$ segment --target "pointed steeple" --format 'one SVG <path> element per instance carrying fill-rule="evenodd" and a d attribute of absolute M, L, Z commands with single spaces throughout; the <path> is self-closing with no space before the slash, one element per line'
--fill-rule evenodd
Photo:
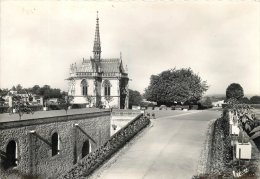
<path fill-rule="evenodd" d="M 93 53 L 95 61 L 100 61 L 101 55 L 101 47 L 100 38 L 99 27 L 99 23 L 98 10 L 97 12 L 96 25 L 95 36 L 93 49 Z"/>

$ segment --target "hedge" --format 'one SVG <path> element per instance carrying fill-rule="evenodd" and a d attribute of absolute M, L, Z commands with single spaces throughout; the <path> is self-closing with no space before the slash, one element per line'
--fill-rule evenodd
<path fill-rule="evenodd" d="M 9 107 L 7 106 L 0 106 L 0 113 L 7 113 Z"/>

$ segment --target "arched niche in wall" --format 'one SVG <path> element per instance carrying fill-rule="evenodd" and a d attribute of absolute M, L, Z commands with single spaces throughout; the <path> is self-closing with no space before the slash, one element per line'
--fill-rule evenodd
<path fill-rule="evenodd" d="M 17 166 L 18 162 L 17 158 L 18 156 L 18 150 L 16 141 L 12 140 L 10 141 L 9 141 L 6 147 L 6 157 L 4 161 L 3 162 L 3 167 L 6 169 Z"/>
<path fill-rule="evenodd" d="M 53 133 L 51 138 L 52 150 L 52 156 L 54 156 L 58 154 L 59 152 L 59 141 L 58 137 L 59 137 L 57 132 Z"/>
<path fill-rule="evenodd" d="M 90 144 L 89 140 L 85 140 L 87 141 L 84 141 L 82 148 L 82 158 L 83 158 L 91 152 L 91 142 Z"/>

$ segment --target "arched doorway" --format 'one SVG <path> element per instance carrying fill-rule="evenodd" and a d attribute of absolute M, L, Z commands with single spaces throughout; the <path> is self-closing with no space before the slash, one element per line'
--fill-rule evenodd
<path fill-rule="evenodd" d="M 55 132 L 52 136 L 52 140 L 51 138 L 52 144 L 52 156 L 53 156 L 57 155 L 59 151 L 59 147 L 58 134 Z"/>
<path fill-rule="evenodd" d="M 91 152 L 91 146 L 89 140 L 87 140 L 83 143 L 82 150 L 82 158 L 83 158 Z"/>
<path fill-rule="evenodd" d="M 5 167 L 8 168 L 17 166 L 17 145 L 15 141 L 13 140 L 11 141 L 7 144 L 6 151 L 6 158 Z"/>

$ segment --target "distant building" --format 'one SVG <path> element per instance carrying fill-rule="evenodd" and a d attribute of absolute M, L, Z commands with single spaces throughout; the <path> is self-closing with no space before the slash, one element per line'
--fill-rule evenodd
<path fill-rule="evenodd" d="M 58 104 L 58 100 L 59 102 L 58 98 L 51 98 L 46 101 L 50 104 Z"/>
<path fill-rule="evenodd" d="M 223 103 L 224 105 L 224 100 L 219 100 L 221 101 L 212 102 L 212 105 L 215 107 L 221 107 L 222 105 Z"/>
<path fill-rule="evenodd" d="M 5 106 L 12 106 L 13 104 L 13 100 L 12 100 L 13 98 L 11 97 L 16 96 L 20 96 L 22 100 L 22 101 L 27 102 L 33 105 L 43 105 L 43 97 L 35 94 L 29 93 L 19 93 L 16 91 L 13 90 L 9 91 L 7 95 L 2 98 L 5 100 L 4 103 Z"/>
<path fill-rule="evenodd" d="M 101 58 L 101 48 L 99 28 L 99 19 L 97 15 L 96 22 L 96 27 L 94 43 L 93 52 L 93 57 L 90 57 L 90 59 L 84 59 L 80 62 L 75 63 L 70 65 L 70 72 L 68 80 L 68 94 L 74 97 L 72 103 L 79 104 L 85 104 L 91 107 L 94 106 L 104 105 L 107 107 L 122 108 L 120 109 L 128 108 L 128 82 L 129 80 L 127 70 L 128 69 L 124 68 L 121 54 L 120 53 L 120 58 L 115 58 L 109 59 Z"/>

